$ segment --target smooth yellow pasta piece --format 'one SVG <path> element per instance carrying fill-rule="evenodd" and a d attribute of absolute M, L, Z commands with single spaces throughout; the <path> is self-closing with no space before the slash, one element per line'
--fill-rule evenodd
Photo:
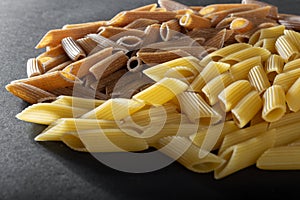
<path fill-rule="evenodd" d="M 285 92 L 289 91 L 288 90 L 293 84 L 300 76 L 300 69 L 296 69 L 294 70 L 288 71 L 277 75 L 274 80 L 273 85 L 278 85 L 282 86 Z"/>
<path fill-rule="evenodd" d="M 56 100 L 51 103 L 53 104 L 57 104 L 69 106 L 72 106 L 85 109 L 92 109 L 99 106 L 105 102 L 105 100 L 91 99 L 77 97 L 71 96 L 60 95 L 62 96 L 58 96 Z"/>
<path fill-rule="evenodd" d="M 233 82 L 233 80 L 230 73 L 223 73 L 211 80 L 202 88 L 202 92 L 205 94 L 208 101 L 211 106 L 215 105 L 219 100 L 218 101 L 218 96 L 222 91 L 225 88 Z"/>
<path fill-rule="evenodd" d="M 259 93 L 259 94 L 263 93 L 266 89 L 270 87 L 271 85 L 265 72 L 262 66 L 255 66 L 249 71 L 248 78 L 251 84 Z"/>
<path fill-rule="evenodd" d="M 265 121 L 270 122 L 276 121 L 280 119 L 285 113 L 286 112 L 285 93 L 282 87 L 278 85 L 273 85 L 266 90 L 263 96 L 263 104 L 262 117 Z"/>
<path fill-rule="evenodd" d="M 68 118 L 79 117 L 79 116 L 84 114 L 84 113 L 88 112 L 88 110 L 69 106 L 56 104 L 46 103 L 39 103 L 32 105 L 23 110 L 22 112 L 16 115 L 17 118 L 24 121 L 40 124 L 48 125 L 55 121 L 56 120 L 62 118 Z"/>
<path fill-rule="evenodd" d="M 252 91 L 243 98 L 231 111 L 232 112 L 234 121 L 235 121 L 240 128 L 242 128 L 249 123 L 254 116 L 259 112 L 263 105 L 263 103 L 257 91 Z"/>
<path fill-rule="evenodd" d="M 251 58 L 250 58 L 238 63 L 231 66 L 230 71 L 231 74 L 234 80 L 238 80 L 247 79 L 248 75 L 248 74 L 251 69 L 252 68 L 256 66 L 260 66 L 262 61 L 260 56 L 256 56 Z"/>
<path fill-rule="evenodd" d="M 245 80 L 240 80 L 234 82 L 225 88 L 218 96 L 220 103 L 221 108 L 226 112 L 230 111 L 234 107 L 236 106 L 241 99 L 245 96 L 253 89 L 249 81 Z"/>
<path fill-rule="evenodd" d="M 257 160 L 263 153 L 265 151 L 273 146 L 275 134 L 276 130 L 271 130 L 266 132 L 248 140 L 230 147 L 223 152 L 219 155 L 222 159 L 226 160 L 227 162 L 216 169 L 214 175 L 215 179 L 220 179 L 225 177 L 240 170 L 255 164 Z"/>
<path fill-rule="evenodd" d="M 299 170 L 300 168 L 300 146 L 281 146 L 283 147 L 279 147 L 271 148 L 265 151 L 259 158 L 256 163 L 256 165 L 259 169 L 270 170 Z"/>
<path fill-rule="evenodd" d="M 214 124 L 220 121 L 221 119 L 221 115 L 217 112 L 205 102 L 205 101 L 200 95 L 193 92 L 183 92 L 182 94 L 178 95 L 178 99 L 180 103 L 181 112 L 185 114 L 192 122 L 198 122 L 201 124 L 207 125 L 211 123 Z"/>
<path fill-rule="evenodd" d="M 170 69 L 165 73 L 165 77 L 171 78 L 175 78 L 187 83 L 191 83 L 194 79 L 199 73 L 199 72 L 191 68 L 190 68 L 183 66 L 179 66 Z"/>
<path fill-rule="evenodd" d="M 244 43 L 239 43 L 235 44 L 232 44 L 230 45 L 213 52 L 204 57 L 200 62 L 200 63 L 202 66 L 206 66 L 209 62 L 214 61 L 218 61 L 223 58 L 230 55 L 245 49 L 252 47 L 251 45 Z"/>
<path fill-rule="evenodd" d="M 171 78 L 163 78 L 162 80 L 142 91 L 133 96 L 132 98 L 136 100 L 145 102 L 146 104 L 153 105 L 162 105 L 166 103 L 172 99 L 177 95 L 181 93 L 187 89 L 188 85 L 185 83 L 177 79 Z"/>
<path fill-rule="evenodd" d="M 223 163 L 224 161 L 217 156 L 207 151 L 207 155 L 203 158 L 199 158 L 198 154 L 199 154 L 200 149 L 196 146 L 192 144 L 190 140 L 184 137 L 180 137 L 176 136 L 178 137 L 167 137 L 160 139 L 157 145 L 157 148 L 163 153 L 176 160 L 189 170 L 200 173 L 205 173 L 213 171 L 215 169 Z"/>
<path fill-rule="evenodd" d="M 292 71 L 290 70 L 299 69 L 300 67 L 300 59 L 297 59 L 286 63 L 283 68 L 283 72 Z"/>
<path fill-rule="evenodd" d="M 286 101 L 288 106 L 290 110 L 294 112 L 298 112 L 300 109 L 300 78 L 298 78 L 289 89 L 286 94 Z"/>
<path fill-rule="evenodd" d="M 155 81 L 158 81 L 164 78 L 165 73 L 170 69 L 174 67 L 182 66 L 190 68 L 194 71 L 198 71 L 202 69 L 199 64 L 199 60 L 196 58 L 192 56 L 188 56 L 190 57 L 177 58 L 179 59 L 172 60 L 168 62 L 163 63 L 149 68 L 143 71 L 143 73 Z"/>
<path fill-rule="evenodd" d="M 268 59 L 266 62 L 265 66 L 265 70 L 267 74 L 270 81 L 273 81 L 276 75 L 282 72 L 283 70 L 284 63 L 284 59 L 280 56 L 275 54 L 272 54 Z"/>

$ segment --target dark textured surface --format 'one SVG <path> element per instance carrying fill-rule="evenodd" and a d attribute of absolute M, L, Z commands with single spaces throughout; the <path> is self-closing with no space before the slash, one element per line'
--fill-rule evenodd
<path fill-rule="evenodd" d="M 197 174 L 189 171 L 176 163 L 159 171 L 145 174 L 131 174 L 119 172 L 105 166 L 96 160 L 89 154 L 74 152 L 60 143 L 54 142 L 37 143 L 32 139 L 45 127 L 19 121 L 14 116 L 28 105 L 19 99 L 6 92 L 4 86 L 12 80 L 24 78 L 26 74 L 25 64 L 28 58 L 37 56 L 42 50 L 37 50 L 33 48 L 48 30 L 58 28 L 69 23 L 79 23 L 111 18 L 117 12 L 154 2 L 150 0 L 20 0 L 0 0 L 0 60 L 1 80 L 0 141 L 0 199 L 133 199 L 138 199 L 166 197 L 194 197 L 198 198 L 209 197 L 214 199 L 223 197 L 252 198 L 262 196 L 299 198 L 297 189 L 300 183 L 300 171 L 281 172 L 276 170 L 272 172 L 259 170 L 254 167 L 250 167 L 221 180 L 215 181 L 212 174 Z M 299 10 L 300 0 L 270 1 L 279 6 L 281 12 L 300 14 Z M 239 2 L 237 1 L 182 1 L 190 5 L 205 4 L 220 2 Z"/>

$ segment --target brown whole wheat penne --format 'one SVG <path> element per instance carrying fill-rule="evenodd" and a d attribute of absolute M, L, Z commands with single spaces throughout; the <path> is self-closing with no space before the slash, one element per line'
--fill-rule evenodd
<path fill-rule="evenodd" d="M 149 65 L 158 64 L 166 62 L 179 58 L 187 56 L 190 56 L 190 54 L 184 51 L 180 50 L 170 50 L 172 51 L 167 51 L 149 52 L 139 52 L 137 53 L 137 57 L 139 58 L 145 63 Z"/>
<path fill-rule="evenodd" d="M 50 46 L 55 46 L 59 44 L 63 38 L 70 37 L 71 37 L 75 40 L 83 37 L 87 34 L 92 33 L 96 33 L 96 32 L 100 26 L 98 25 L 100 24 L 90 24 L 92 25 L 87 25 L 85 26 L 67 29 L 60 29 L 52 30 L 47 33 L 46 34 L 37 45 L 36 47 L 37 49 L 46 47 L 47 46 L 52 45 Z M 107 22 L 103 22 L 103 25 L 107 24 L 105 23 Z"/>
<path fill-rule="evenodd" d="M 46 72 L 46 73 L 50 73 L 56 71 L 61 71 L 62 70 L 73 62 L 73 61 L 70 60 L 65 62 L 61 64 L 60 64 Z"/>
<path fill-rule="evenodd" d="M 141 18 L 145 18 L 149 19 L 158 20 L 159 22 L 163 22 L 171 20 L 175 18 L 176 14 L 176 13 L 168 11 L 164 12 L 155 11 L 151 12 L 147 11 L 125 11 L 118 14 L 108 22 L 108 25 L 114 26 L 121 27 L 125 26 L 129 24 L 137 19 Z"/>
<path fill-rule="evenodd" d="M 88 55 L 90 55 L 91 52 L 96 49 L 97 45 L 98 44 L 91 39 L 92 38 L 85 37 L 83 38 L 81 38 L 77 40 L 77 42 L 80 46 L 86 53 Z"/>
<path fill-rule="evenodd" d="M 188 6 L 175 1 L 169 0 L 158 0 L 158 3 L 160 7 L 164 8 L 168 11 L 175 11 L 185 9 L 189 9 L 189 7 Z"/>
<path fill-rule="evenodd" d="M 161 24 L 160 31 L 160 35 L 163 40 L 166 41 L 170 40 L 173 36 L 179 34 L 177 33 L 181 31 L 181 26 L 180 26 L 178 21 L 177 19 L 173 19 L 173 20 L 168 21 Z"/>
<path fill-rule="evenodd" d="M 223 47 L 225 41 L 226 33 L 227 32 L 226 29 L 224 29 L 222 30 L 215 35 L 204 43 L 205 47 L 206 46 L 214 47 L 218 49 Z"/>
<path fill-rule="evenodd" d="M 160 22 L 157 20 L 148 19 L 144 18 L 139 18 L 141 19 L 137 19 L 126 26 L 123 28 L 137 29 L 141 30 L 146 28 L 148 26 L 153 24 L 157 24 Z"/>
<path fill-rule="evenodd" d="M 255 4 L 247 4 L 242 7 L 234 8 L 220 11 L 216 12 L 206 15 L 205 16 L 206 18 L 211 19 L 212 25 L 212 26 L 216 26 L 216 25 L 230 14 L 232 13 L 246 11 L 250 10 L 261 7 Z"/>
<path fill-rule="evenodd" d="M 61 44 L 60 44 L 48 51 L 46 51 L 38 56 L 37 57 L 37 58 L 41 64 L 42 64 L 48 61 L 52 58 L 62 55 L 65 55 L 65 53 L 64 49 L 63 49 Z"/>
<path fill-rule="evenodd" d="M 157 42 L 160 38 L 160 24 L 154 24 L 147 26 L 147 27 L 144 31 L 145 35 L 143 41 L 143 46 L 146 46 L 153 43 Z"/>
<path fill-rule="evenodd" d="M 79 81 L 74 75 L 61 71 L 55 71 L 57 72 L 48 73 L 33 77 L 30 78 L 17 80 L 12 82 L 12 83 L 16 83 L 20 82 L 28 84 L 34 86 L 43 90 L 50 91 L 55 89 L 60 88 L 71 86 L 73 86 L 75 82 L 79 82 Z"/>
<path fill-rule="evenodd" d="M 227 17 L 225 18 L 218 23 L 218 24 L 214 27 L 218 29 L 229 28 L 232 21 L 238 17 Z"/>
<path fill-rule="evenodd" d="M 102 79 L 98 81 L 96 79 L 92 84 L 91 82 L 90 87 L 94 89 L 95 90 L 101 91 L 106 88 L 105 87 L 113 82 L 115 82 L 115 80 L 119 80 L 127 71 L 126 69 L 123 69 L 119 70 Z"/>
<path fill-rule="evenodd" d="M 236 8 L 240 8 L 246 6 L 243 4 L 213 4 L 206 6 L 202 8 L 199 12 L 199 14 L 203 16 L 213 13 L 225 10 Z"/>
<path fill-rule="evenodd" d="M 124 36 L 120 38 L 116 41 L 117 44 L 124 47 L 130 51 L 139 49 L 141 46 L 143 42 L 144 41 L 140 38 L 136 36 L 132 36 L 131 35 L 127 36 Z"/>
<path fill-rule="evenodd" d="M 44 99 L 48 99 L 52 98 L 52 101 L 57 96 L 53 94 L 39 88 L 32 85 L 27 84 L 22 82 L 16 82 L 14 83 L 9 84 L 6 86 L 6 90 L 18 97 L 31 104 L 34 104 L 44 100 Z"/>
<path fill-rule="evenodd" d="M 242 3 L 245 4 L 256 4 L 260 6 L 260 7 L 271 6 L 271 8 L 267 17 L 274 19 L 278 19 L 278 8 L 275 6 L 261 1 L 251 0 L 242 0 Z"/>
<path fill-rule="evenodd" d="M 182 16 L 179 21 L 179 24 L 187 29 L 191 30 L 197 28 L 209 28 L 211 27 L 211 23 L 210 20 L 194 14 L 186 14 Z"/>
<path fill-rule="evenodd" d="M 143 32 L 145 31 L 129 28 L 114 27 L 108 26 L 110 27 L 100 27 L 98 30 L 98 34 L 102 36 L 111 39 L 109 40 L 114 40 L 114 41 L 121 37 L 128 36 L 132 36 L 143 37 L 145 33 Z"/>
<path fill-rule="evenodd" d="M 42 64 L 43 71 L 46 72 L 56 67 L 57 66 L 70 60 L 70 58 L 65 54 L 61 54 L 63 55 L 60 55 L 56 57 L 54 57 L 47 61 L 43 63 Z"/>
<path fill-rule="evenodd" d="M 141 50 L 146 49 L 157 49 L 159 50 L 171 47 L 178 46 L 176 47 L 183 46 L 191 46 L 192 43 L 194 43 L 194 40 L 191 38 L 187 36 L 183 36 L 175 40 L 167 41 L 158 42 L 147 45 L 143 45 L 143 49 L 142 47 Z"/>
<path fill-rule="evenodd" d="M 81 78 L 81 79 L 83 83 L 82 85 L 85 87 L 90 87 L 90 85 L 94 83 L 96 81 L 97 81 L 93 74 L 90 73 L 85 76 Z"/>
<path fill-rule="evenodd" d="M 131 72 L 135 72 L 142 71 L 143 69 L 142 62 L 140 58 L 136 56 L 132 56 L 127 62 L 127 69 Z"/>
<path fill-rule="evenodd" d="M 119 45 L 115 42 L 109 39 L 98 34 L 88 34 L 87 37 L 91 38 L 91 39 L 97 43 L 98 43 L 97 47 L 98 46 L 102 48 L 104 48 L 113 47 L 114 49 L 115 50 L 119 50 L 123 51 L 127 53 L 129 51 L 126 48 Z"/>
<path fill-rule="evenodd" d="M 198 12 L 204 7 L 202 6 L 189 6 L 189 8 L 196 12 Z"/>
<path fill-rule="evenodd" d="M 63 38 L 61 42 L 62 46 L 66 53 L 69 57 L 71 60 L 76 61 L 86 57 L 86 55 L 84 51 L 76 42 L 76 41 L 72 39 L 74 38 L 69 37 Z"/>
<path fill-rule="evenodd" d="M 65 72 L 71 73 L 71 74 L 75 75 L 80 78 L 88 74 L 89 73 L 89 69 L 95 64 L 108 57 L 112 55 L 113 48 L 112 47 L 108 47 L 94 54 L 76 62 L 72 63 L 63 70 Z"/>
<path fill-rule="evenodd" d="M 267 6 L 263 7 L 251 10 L 239 12 L 233 13 L 229 15 L 232 17 L 240 17 L 249 19 L 250 18 L 255 19 L 256 17 L 256 19 L 260 18 L 258 19 L 263 19 L 267 17 L 270 11 L 271 7 L 270 6 Z"/>
<path fill-rule="evenodd" d="M 239 17 L 237 18 L 235 18 L 230 24 L 230 29 L 237 33 L 241 34 L 252 30 L 254 26 L 252 22 L 247 19 Z"/>
<path fill-rule="evenodd" d="M 108 57 L 93 65 L 89 70 L 95 77 L 98 80 L 102 78 L 104 78 L 116 71 L 120 69 L 127 64 L 128 58 L 124 53 L 123 51 L 118 51 L 118 52 Z"/>
<path fill-rule="evenodd" d="M 27 65 L 27 77 L 29 78 L 35 76 L 41 75 L 43 72 L 43 68 L 41 66 L 39 61 L 35 58 L 30 58 L 29 60 L 28 58 Z"/>
<path fill-rule="evenodd" d="M 66 29 L 77 28 L 84 27 L 90 25 L 94 25 L 99 27 L 105 25 L 106 23 L 106 21 L 96 21 L 94 22 L 79 23 L 75 24 L 67 24 L 62 27 L 62 29 Z"/>
<path fill-rule="evenodd" d="M 223 29 L 221 28 L 202 28 L 204 29 L 196 28 L 198 29 L 194 29 L 186 33 L 186 35 L 193 39 L 196 38 L 204 38 L 205 40 L 205 41 L 211 38 L 215 35 L 220 31 Z"/>

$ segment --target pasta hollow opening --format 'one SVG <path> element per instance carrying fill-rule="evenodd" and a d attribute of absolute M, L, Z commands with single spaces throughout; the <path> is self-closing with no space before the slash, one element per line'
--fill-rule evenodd
<path fill-rule="evenodd" d="M 284 109 L 277 107 L 279 108 L 275 108 L 269 112 L 265 115 L 265 118 L 269 120 L 267 121 L 276 121 L 278 120 L 284 115 L 285 111 Z"/>

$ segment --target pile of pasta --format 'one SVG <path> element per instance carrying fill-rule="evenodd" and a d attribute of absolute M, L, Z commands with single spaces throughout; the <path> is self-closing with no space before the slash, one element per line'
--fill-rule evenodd
<path fill-rule="evenodd" d="M 49 126 L 34 139 L 38 141 L 60 141 L 76 151 L 91 152 L 141 152 L 153 147 L 177 161 L 190 170 L 200 173 L 214 172 L 215 179 L 220 179 L 255 164 L 259 169 L 272 170 L 285 170 L 300 169 L 300 130 L 298 130 L 300 115 L 300 33 L 290 27 L 279 24 L 277 8 L 259 1 L 245 1 L 241 4 L 216 4 L 203 7 L 188 6 L 171 1 L 159 1 L 160 8 L 155 4 L 149 5 L 130 11 L 121 12 L 109 21 L 93 22 L 82 24 L 66 25 L 63 29 L 51 31 L 38 44 L 38 48 L 48 47 L 48 51 L 39 56 L 28 61 L 27 70 L 29 78 L 15 81 L 6 87 L 10 92 L 32 104 L 16 116 L 21 120 Z"/>

